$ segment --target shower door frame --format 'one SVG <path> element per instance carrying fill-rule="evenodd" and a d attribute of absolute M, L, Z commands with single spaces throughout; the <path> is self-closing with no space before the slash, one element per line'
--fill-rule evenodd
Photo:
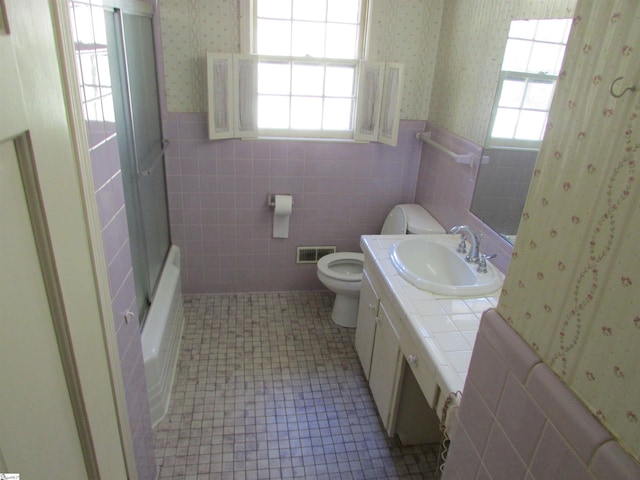
<path fill-rule="evenodd" d="M 109 45 L 109 57 L 112 51 L 117 58 L 110 58 L 109 63 L 117 62 L 117 71 L 111 67 L 112 84 L 116 117 L 124 120 L 124 126 L 117 121 L 118 139 L 124 139 L 126 143 L 122 144 L 119 140 L 123 182 L 125 186 L 125 203 L 129 228 L 130 244 L 135 284 L 138 319 L 141 331 L 154 296 L 165 260 L 171 245 L 171 239 L 164 158 L 168 141 L 164 139 L 162 126 L 160 92 L 157 63 L 156 44 L 153 7 L 148 3 L 137 0 L 105 0 L 102 5 L 106 12 L 113 13 L 115 36 L 115 45 Z M 146 17 L 151 22 L 152 34 L 153 63 L 155 72 L 156 99 L 158 110 L 159 143 L 150 166 L 146 169 L 140 166 L 141 155 L 137 147 L 134 111 L 131 89 L 131 78 L 129 66 L 125 27 L 125 16 Z M 142 197 L 140 193 L 140 182 L 151 179 L 151 175 L 156 174 L 159 166 L 164 180 L 164 204 L 166 209 L 167 245 L 158 269 L 152 275 L 148 253 L 149 240 L 145 226 Z M 120 95 L 122 101 L 118 106 L 116 94 Z M 124 166 L 130 157 L 133 161 Z"/>

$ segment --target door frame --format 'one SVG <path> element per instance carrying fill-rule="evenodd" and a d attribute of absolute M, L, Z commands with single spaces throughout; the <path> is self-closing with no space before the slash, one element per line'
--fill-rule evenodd
<path fill-rule="evenodd" d="M 64 379 L 56 387 L 56 395 L 67 398 L 73 412 L 75 432 L 84 459 L 87 476 L 97 479 L 125 478 L 137 480 L 138 476 L 114 325 L 110 293 L 86 140 L 85 124 L 82 118 L 67 4 L 61 0 L 0 0 L 3 30 L 0 34 L 0 49 L 6 69 L 0 77 L 4 102 L 10 114 L 0 118 L 1 140 L 13 139 L 19 157 L 31 157 L 33 164 L 22 166 L 33 170 L 21 170 L 31 203 L 30 213 L 43 279 L 46 283 L 49 308 L 54 323 L 45 335 L 53 335 Z M 49 467 L 37 452 L 26 449 L 35 471 L 48 471 Z M 29 419 L 28 402 L 11 414 Z M 35 408 L 47 401 L 47 391 L 39 392 Z M 29 434 L 38 433 L 38 427 L 46 422 L 35 422 Z M 34 356 L 32 366 L 38 367 L 38 358 Z M 77 448 L 63 443 L 58 448 Z M 34 378 L 24 377 L 26 383 Z"/>
<path fill-rule="evenodd" d="M 107 356 L 109 374 L 122 453 L 129 480 L 137 480 L 138 477 L 133 439 L 130 425 L 117 341 L 113 320 L 109 282 L 93 180 L 90 154 L 86 143 L 87 133 L 80 96 L 68 7 L 67 0 L 55 0 L 50 3 L 52 10 L 52 22 L 57 45 L 62 84 L 68 116 L 70 133 L 84 212 L 88 239 L 103 337 Z"/>

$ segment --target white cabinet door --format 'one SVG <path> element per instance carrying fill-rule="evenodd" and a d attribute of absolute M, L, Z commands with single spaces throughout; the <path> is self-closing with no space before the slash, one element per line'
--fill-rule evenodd
<path fill-rule="evenodd" d="M 376 327 L 377 317 L 378 313 L 379 299 L 373 287 L 366 271 L 363 273 L 355 338 L 355 347 L 364 371 L 365 379 L 369 379 Z"/>
<path fill-rule="evenodd" d="M 378 315 L 378 323 L 376 331 L 369 382 L 370 388 L 379 413 L 388 434 L 393 436 L 394 424 L 394 405 L 397 399 L 398 384 L 400 380 L 403 366 L 400 347 L 399 338 L 382 303 L 380 303 Z"/>

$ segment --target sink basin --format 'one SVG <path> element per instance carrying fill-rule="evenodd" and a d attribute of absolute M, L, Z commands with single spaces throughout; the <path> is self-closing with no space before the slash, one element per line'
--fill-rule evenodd
<path fill-rule="evenodd" d="M 476 264 L 467 263 L 461 254 L 456 252 L 456 242 L 451 242 L 450 237 L 445 238 L 433 236 L 428 238 L 422 237 L 403 240 L 391 247 L 391 262 L 402 277 L 419 289 L 438 294 L 454 296 L 462 296 L 481 295 L 491 293 L 500 288 L 502 281 L 501 275 L 494 266 L 487 262 L 487 273 L 478 273 Z"/>

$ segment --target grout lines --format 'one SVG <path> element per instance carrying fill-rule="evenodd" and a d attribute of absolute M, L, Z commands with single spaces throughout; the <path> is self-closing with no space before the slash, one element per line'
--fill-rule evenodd
<path fill-rule="evenodd" d="M 337 326 L 330 319 L 332 295 L 326 292 L 286 293 L 203 295 L 185 296 L 185 325 L 169 412 L 156 428 L 156 460 L 160 471 L 159 479 L 231 479 L 236 480 L 305 478 L 324 479 L 435 479 L 438 445 L 403 447 L 397 440 L 386 438 L 353 347 L 354 331 Z"/>

